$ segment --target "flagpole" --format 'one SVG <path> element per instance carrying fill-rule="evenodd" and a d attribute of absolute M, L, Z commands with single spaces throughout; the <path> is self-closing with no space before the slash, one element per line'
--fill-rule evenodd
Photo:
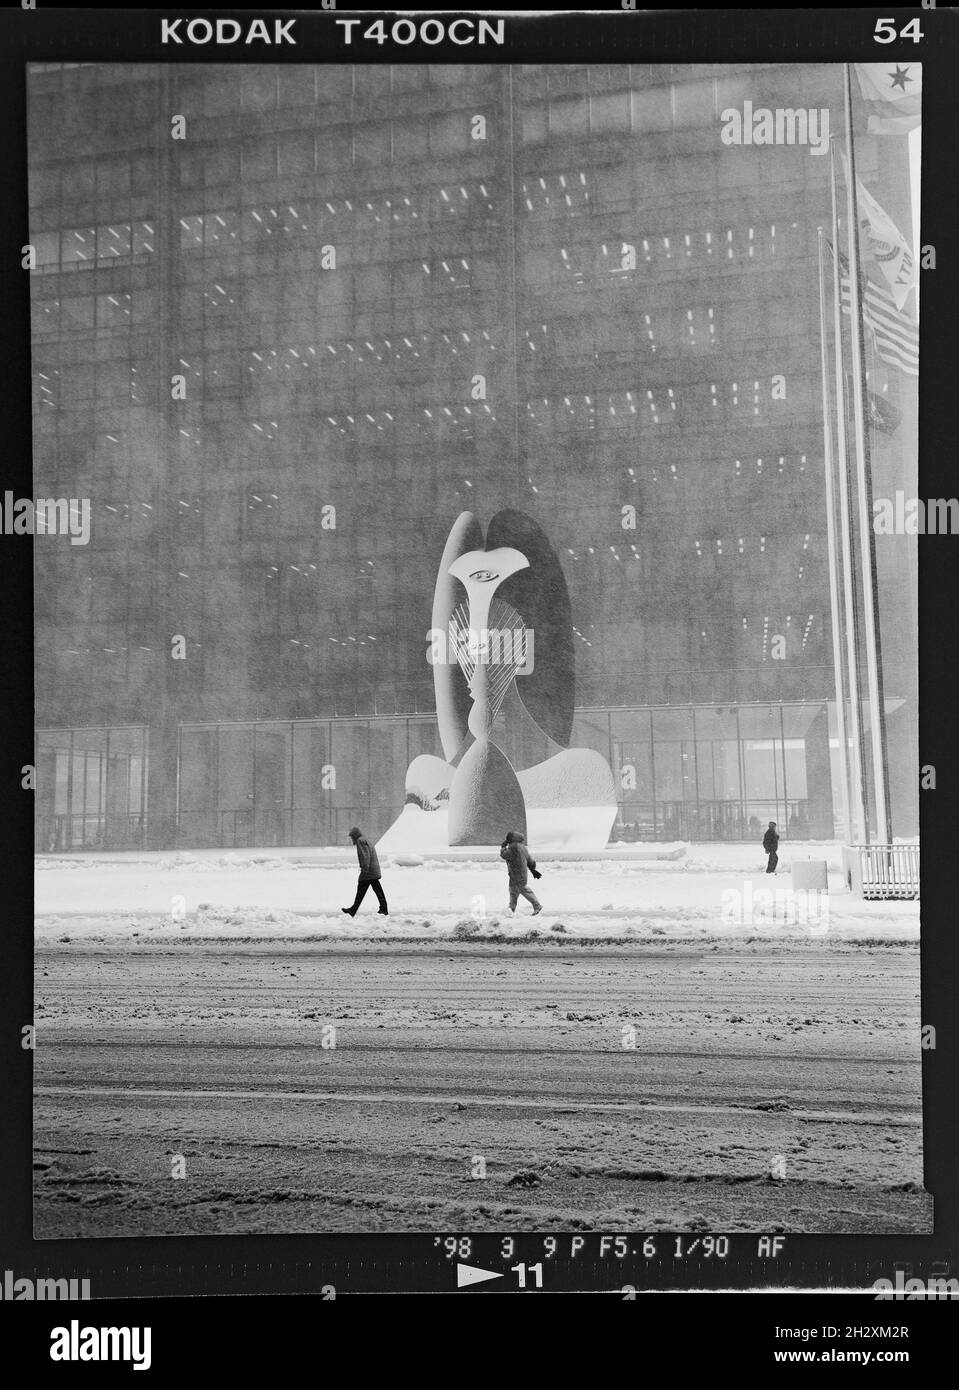
<path fill-rule="evenodd" d="M 842 589 L 845 613 L 845 644 L 848 678 L 851 749 L 851 809 L 853 824 L 850 828 L 850 840 L 869 844 L 868 800 L 864 780 L 864 749 L 860 717 L 859 626 L 856 612 L 849 479 L 846 443 L 847 414 L 842 324 L 837 202 L 834 146 L 830 141 L 830 178 L 833 249 L 833 296 L 835 352 L 835 384 L 837 427 L 836 457 L 840 511 Z"/>
<path fill-rule="evenodd" d="M 849 63 L 844 63 L 845 132 L 848 156 L 847 207 L 849 230 L 854 424 L 857 461 L 856 479 L 857 483 L 867 679 L 871 710 L 870 731 L 876 816 L 876 833 L 890 845 L 892 841 L 891 818 L 887 795 L 887 758 L 881 664 L 881 639 L 876 598 L 878 586 L 872 504 L 871 465 L 865 424 L 864 397 L 865 368 L 864 358 L 857 181 L 851 110 L 851 80 Z"/>
<path fill-rule="evenodd" d="M 833 471 L 832 431 L 830 420 L 827 329 L 823 248 L 823 227 L 818 227 L 818 242 L 821 366 L 821 378 L 823 409 L 825 492 L 827 525 L 827 552 L 829 576 L 834 678 L 835 682 L 837 734 L 839 746 L 840 792 L 843 819 L 843 838 L 851 844 L 855 836 L 850 817 L 849 749 L 847 744 L 843 679 L 841 613 L 836 548 L 836 522 Z"/>

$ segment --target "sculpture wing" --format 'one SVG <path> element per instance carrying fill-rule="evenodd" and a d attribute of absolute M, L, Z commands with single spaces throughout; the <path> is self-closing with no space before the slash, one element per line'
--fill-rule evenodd
<path fill-rule="evenodd" d="M 563 747 L 568 747 L 572 725 L 575 695 L 575 661 L 569 593 L 559 559 L 542 528 L 530 517 L 515 509 L 503 509 L 494 516 L 487 529 L 486 548 L 511 547 L 525 555 L 530 565 L 504 581 L 497 593 L 518 611 L 528 629 L 534 633 L 534 653 L 533 672 L 516 680 L 516 689 L 531 717 L 550 738 Z"/>
<path fill-rule="evenodd" d="M 468 722 L 471 700 L 465 678 L 454 655 L 448 651 L 449 661 L 433 665 L 433 677 L 438 727 L 444 755 L 451 762 L 468 736 Z M 448 637 L 450 618 L 457 604 L 463 600 L 465 591 L 461 583 L 449 573 L 449 566 L 463 554 L 483 547 L 483 531 L 472 512 L 464 511 L 458 516 L 451 529 L 440 562 L 434 591 L 431 627 Z"/>

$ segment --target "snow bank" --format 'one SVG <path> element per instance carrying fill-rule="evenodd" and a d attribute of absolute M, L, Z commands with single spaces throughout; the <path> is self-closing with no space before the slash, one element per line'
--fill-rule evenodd
<path fill-rule="evenodd" d="M 350 852 L 309 851 L 285 852 L 245 851 L 53 860 L 48 855 L 38 864 L 35 901 L 38 939 L 170 938 L 431 937 L 450 939 L 463 922 L 460 932 L 481 939 L 537 933 L 551 940 L 670 936 L 707 940 L 825 936 L 831 939 L 916 940 L 919 932 L 919 903 L 863 902 L 846 890 L 840 870 L 838 845 L 804 846 L 785 853 L 776 877 L 763 874 L 765 857 L 751 845 L 691 845 L 688 855 L 676 860 L 643 860 L 610 850 L 605 857 L 555 859 L 538 852 L 543 877 L 535 887 L 545 909 L 535 920 L 524 901 L 513 918 L 508 912 L 505 867 L 486 850 L 453 860 L 400 852 L 381 858 L 391 918 L 376 917 L 370 897 L 353 920 L 339 910 L 353 899 L 356 863 Z M 789 915 L 790 855 L 825 859 L 829 867 L 828 920 L 820 932 Z M 779 901 L 761 898 L 764 891 L 780 894 Z"/>

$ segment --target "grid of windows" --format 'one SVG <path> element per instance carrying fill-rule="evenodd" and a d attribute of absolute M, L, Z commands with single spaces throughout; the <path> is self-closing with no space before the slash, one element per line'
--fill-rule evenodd
<path fill-rule="evenodd" d="M 699 128 L 722 96 L 721 79 L 617 68 L 522 71 L 508 90 L 495 70 L 472 70 L 455 86 L 444 69 L 311 69 L 178 70 L 177 107 L 199 133 L 175 150 L 164 204 L 142 218 L 74 225 L 68 210 L 85 199 L 113 201 L 164 182 L 145 154 L 34 164 L 38 217 L 56 190 L 61 227 L 38 226 L 35 304 L 37 412 L 55 476 L 65 478 L 87 441 L 85 472 L 115 477 L 117 450 L 133 465 L 134 435 L 154 434 L 119 495 L 97 507 L 91 558 L 153 528 L 175 547 L 177 604 L 193 585 L 195 660 L 180 693 L 202 713 L 218 712 L 217 674 L 229 671 L 230 708 L 247 714 L 289 699 L 298 713 L 349 685 L 396 705 L 396 686 L 429 698 L 419 641 L 432 577 L 422 561 L 424 535 L 439 554 L 443 524 L 468 505 L 486 513 L 513 499 L 541 515 L 565 558 L 580 620 L 580 675 L 591 690 L 643 689 L 668 669 L 764 665 L 763 627 L 783 628 L 793 663 L 821 667 L 827 656 L 817 496 L 816 376 L 807 298 L 800 293 L 823 183 L 812 160 L 793 160 L 772 196 L 756 159 L 750 184 L 722 197 L 723 171 L 745 161 L 716 147 L 685 159 L 635 143 L 637 131 Z M 126 85 L 102 86 L 90 67 L 67 75 L 99 102 L 129 104 Z M 159 446 L 171 453 L 173 484 L 158 506 L 150 465 Z M 232 583 L 251 605 L 233 622 L 216 605 Z M 790 595 L 756 593 L 789 556 Z M 785 403 L 774 400 L 767 369 L 771 350 L 790 385 Z M 82 656 L 142 648 L 111 633 L 103 647 L 77 641 Z M 95 424 L 110 411 L 117 443 L 97 454 Z M 185 393 L 172 422 L 163 387 L 177 371 Z M 157 317 L 167 315 L 174 362 L 160 362 Z M 92 271 L 90 292 L 68 290 L 67 272 Z M 294 128 L 266 130 L 267 112 L 295 114 Z M 251 116 L 226 138 L 220 118 L 228 110 Z M 504 104 L 513 103 L 514 144 L 503 149 Z M 724 543 L 714 518 L 743 511 Z M 409 93 L 422 97 L 419 114 L 397 113 Z M 33 75 L 33 99 L 56 100 L 40 90 L 52 75 Z M 470 139 L 474 115 L 487 118 L 486 139 Z M 161 304 L 159 246 L 171 287 Z M 636 508 L 635 530 L 621 529 L 625 506 Z M 303 634 L 312 601 L 317 609 L 312 641 Z M 336 508 L 335 529 L 322 530 L 323 508 Z M 252 487 L 276 502 L 244 505 Z M 471 158 L 444 174 L 446 154 Z M 379 102 L 381 119 L 358 119 Z"/>

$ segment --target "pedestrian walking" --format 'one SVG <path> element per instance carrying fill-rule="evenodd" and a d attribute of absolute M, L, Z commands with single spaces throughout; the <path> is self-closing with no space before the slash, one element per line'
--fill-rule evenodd
<path fill-rule="evenodd" d="M 500 849 L 500 857 L 507 863 L 509 879 L 509 910 L 514 913 L 519 896 L 526 898 L 533 906 L 533 916 L 542 911 L 542 906 L 534 893 L 528 886 L 528 871 L 538 880 L 541 876 L 525 842 L 525 837 L 519 832 L 509 831 Z"/>
<path fill-rule="evenodd" d="M 766 874 L 775 874 L 778 862 L 778 849 L 779 837 L 776 827 L 776 822 L 770 820 L 762 842 L 763 848 L 768 856 Z"/>
<path fill-rule="evenodd" d="M 379 903 L 379 915 L 388 915 L 387 902 L 381 886 L 381 872 L 377 854 L 375 848 L 358 827 L 353 827 L 349 832 L 349 838 L 356 847 L 359 866 L 359 874 L 355 899 L 351 907 L 345 907 L 341 909 L 347 915 L 354 916 L 368 889 L 372 889 Z"/>

